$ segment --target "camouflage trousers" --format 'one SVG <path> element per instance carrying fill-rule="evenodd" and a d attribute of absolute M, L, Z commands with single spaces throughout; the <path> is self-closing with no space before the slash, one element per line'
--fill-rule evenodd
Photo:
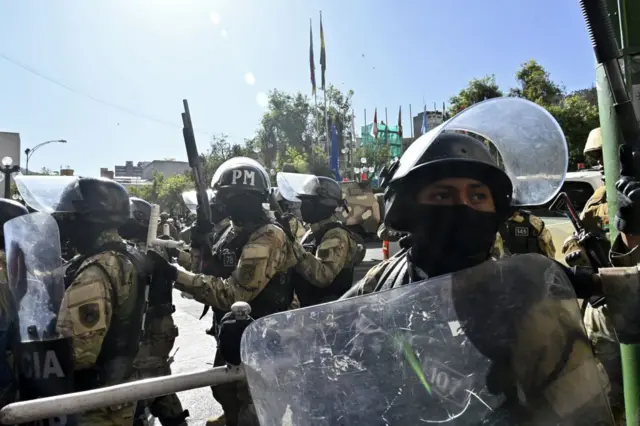
<path fill-rule="evenodd" d="M 597 358 L 603 366 L 610 386 L 609 393 L 609 401 L 615 421 L 616 425 L 625 425 L 625 412 L 620 347 L 613 325 L 607 314 L 607 307 L 594 308 L 588 305 L 585 312 L 584 320 L 586 331 L 593 348 L 595 354 Z"/>
<path fill-rule="evenodd" d="M 178 335 L 178 331 L 170 314 L 148 318 L 147 326 L 145 332 L 145 337 L 142 342 L 134 365 L 138 377 L 143 378 L 157 377 L 171 374 L 170 361 L 170 353 L 174 345 L 175 339 Z M 138 413 L 147 407 L 152 415 L 156 417 L 163 426 L 173 426 L 186 425 L 185 419 L 188 415 L 176 394 L 162 396 L 151 400 L 139 402 Z"/>

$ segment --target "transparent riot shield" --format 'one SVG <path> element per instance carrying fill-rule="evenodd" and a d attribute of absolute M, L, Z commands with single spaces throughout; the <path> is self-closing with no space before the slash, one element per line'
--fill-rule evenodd
<path fill-rule="evenodd" d="M 279 172 L 276 177 L 279 191 L 283 198 L 292 202 L 300 202 L 299 195 L 315 195 L 314 191 L 319 184 L 319 180 L 315 175 L 283 172 Z"/>
<path fill-rule="evenodd" d="M 518 206 L 529 205 L 541 205 L 551 200 L 560 189 L 565 178 L 568 162 L 568 149 L 564 134 L 556 120 L 542 107 L 525 99 L 504 97 L 486 100 L 467 108 L 446 122 L 428 132 L 416 140 L 401 157 L 398 168 L 391 177 L 391 181 L 402 178 L 420 163 L 420 159 L 437 136 L 442 132 L 461 131 L 471 133 L 491 142 L 500 155 L 500 162 L 513 184 L 513 204 Z"/>
<path fill-rule="evenodd" d="M 195 190 L 187 191 L 182 193 L 182 197 L 185 204 L 188 209 L 191 213 L 196 213 L 198 204 L 197 199 L 197 194 Z M 210 203 L 213 197 L 213 190 L 208 188 L 207 193 Z"/>
<path fill-rule="evenodd" d="M 64 278 L 63 274 L 59 232 L 56 221 L 47 213 L 33 213 L 12 219 L 4 224 L 4 231 L 7 260 L 8 279 L 17 312 L 17 326 L 19 337 L 15 353 L 18 368 L 20 395 L 21 400 L 33 399 L 63 394 L 73 391 L 73 356 L 70 338 L 60 336 L 56 330 L 58 315 L 64 296 Z M 72 425 L 77 423 L 72 416 L 44 420 L 44 424 L 59 425 Z"/>
<path fill-rule="evenodd" d="M 535 253 L 483 264 L 471 269 L 426 281 L 413 283 L 397 289 L 265 317 L 252 324 L 243 335 L 242 356 L 255 407 L 262 426 L 286 424 L 288 415 L 294 425 L 415 425 L 429 423 L 445 423 L 449 425 L 610 425 L 612 421 L 605 393 L 606 385 L 583 328 L 579 306 L 571 285 L 561 269 L 551 260 Z"/>

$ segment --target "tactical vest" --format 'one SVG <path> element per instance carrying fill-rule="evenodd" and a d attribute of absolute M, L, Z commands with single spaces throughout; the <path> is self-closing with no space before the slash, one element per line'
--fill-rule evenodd
<path fill-rule="evenodd" d="M 520 211 L 521 216 L 526 220 L 522 223 L 517 223 L 511 220 L 508 220 L 500 226 L 499 231 L 506 249 L 512 254 L 536 253 L 546 255 L 542 250 L 539 243 L 538 238 L 540 234 L 536 228 L 531 223 L 529 219 L 530 213 L 525 211 Z"/>
<path fill-rule="evenodd" d="M 131 289 L 130 298 L 118 309 L 114 309 L 111 318 L 111 322 L 95 364 L 91 369 L 75 372 L 74 383 L 77 390 L 87 390 L 121 382 L 132 374 L 134 357 L 136 357 L 142 336 L 143 322 L 146 306 L 145 293 L 147 287 L 150 283 L 150 275 L 146 269 L 145 258 L 138 250 L 124 243 L 114 242 L 102 245 L 90 252 L 73 259 L 65 271 L 65 288 L 69 287 L 78 275 L 85 269 L 91 266 L 99 267 L 109 279 L 111 287 L 111 299 L 114 307 L 118 300 L 115 278 L 123 281 L 124 277 L 112 277 L 99 262 L 91 262 L 82 266 L 87 259 L 93 256 L 106 251 L 113 251 L 127 258 L 134 266 L 137 275 L 136 288 Z"/>
<path fill-rule="evenodd" d="M 255 226 L 250 229 L 244 229 L 238 232 L 231 225 L 222 231 L 212 248 L 212 257 L 207 264 L 207 274 L 224 279 L 228 279 L 237 267 L 243 249 L 254 231 L 267 224 L 271 223 L 281 228 L 277 223 L 268 222 Z M 269 281 L 264 289 L 250 302 L 251 308 L 251 316 L 255 319 L 274 313 L 288 310 L 292 302 L 294 294 L 294 289 L 290 279 L 291 272 L 278 273 Z M 215 315 L 215 321 L 219 322 L 227 312 L 211 307 Z"/>
<path fill-rule="evenodd" d="M 350 264 L 345 265 L 330 285 L 323 288 L 317 287 L 296 271 L 292 272 L 292 281 L 295 287 L 295 292 L 298 297 L 301 307 L 305 307 L 333 301 L 338 299 L 351 288 L 353 283 L 354 271 L 354 263 L 352 259 Z M 343 228 L 351 237 L 351 233 L 341 222 L 332 222 L 325 225 L 315 232 L 309 231 L 302 237 L 301 244 L 309 253 L 315 254 L 325 235 L 329 230 L 337 228 Z"/>

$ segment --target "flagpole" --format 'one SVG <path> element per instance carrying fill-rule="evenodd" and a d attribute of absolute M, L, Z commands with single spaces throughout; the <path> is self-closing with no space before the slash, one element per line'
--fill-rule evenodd
<path fill-rule="evenodd" d="M 411 137 L 413 140 L 414 136 L 414 127 L 413 123 L 412 108 L 410 103 L 409 105 L 409 109 L 411 125 Z"/>

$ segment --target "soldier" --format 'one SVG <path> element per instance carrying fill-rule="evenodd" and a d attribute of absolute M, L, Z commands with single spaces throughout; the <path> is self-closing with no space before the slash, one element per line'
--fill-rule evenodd
<path fill-rule="evenodd" d="M 0 316 L 0 408 L 16 400 L 17 393 L 14 370 L 13 355 L 9 343 L 11 332 L 14 326 L 15 309 L 10 291 L 7 274 L 7 267 L 4 236 L 3 225 L 8 221 L 19 216 L 28 214 L 28 210 L 21 204 L 13 200 L 2 198 L 0 202 Z"/>
<path fill-rule="evenodd" d="M 297 263 L 290 238 L 282 228 L 268 218 L 263 206 L 270 196 L 270 179 L 266 170 L 254 160 L 243 157 L 236 157 L 225 162 L 217 170 L 212 179 L 212 188 L 217 192 L 216 196 L 225 207 L 233 224 L 220 234 L 214 242 L 212 257 L 206 274 L 194 274 L 175 264 L 169 264 L 162 258 L 155 256 L 157 264 L 166 266 L 166 274 L 176 281 L 175 288 L 193 295 L 196 300 L 213 308 L 216 319 L 220 321 L 236 301 L 250 302 L 253 317 L 258 318 L 273 313 L 288 310 L 295 302 L 294 288 L 289 278 L 289 270 Z M 224 416 L 209 420 L 208 424 L 234 426 L 240 424 L 239 417 L 251 412 L 252 403 L 245 384 L 233 384 L 212 386 L 213 395 L 223 408 Z M 213 362 L 215 366 L 226 365 L 219 349 Z"/>
<path fill-rule="evenodd" d="M 171 374 L 170 362 L 170 354 L 178 334 L 178 329 L 175 325 L 172 315 L 176 308 L 172 303 L 172 283 L 161 276 L 153 276 L 148 296 L 148 307 L 146 312 L 143 337 L 134 366 L 140 378 L 158 377 Z M 151 212 L 151 204 L 139 198 L 130 197 L 131 217 L 119 230 L 120 235 L 133 244 L 142 252 L 146 252 L 145 246 Z M 188 410 L 184 410 L 176 393 L 146 401 L 138 403 L 139 408 L 138 412 L 143 411 L 142 407 L 146 406 L 152 415 L 156 417 L 163 426 L 187 426 L 186 419 L 189 414 Z M 142 422 L 136 417 L 134 425 Z M 162 255 L 169 258 L 169 254 L 165 251 Z"/>
<path fill-rule="evenodd" d="M 605 368 L 611 384 L 610 403 L 617 424 L 624 424 L 625 420 L 620 344 L 616 336 L 612 321 L 608 314 L 606 305 L 594 307 L 585 300 L 584 321 L 588 336 L 591 341 L 596 355 Z M 606 193 L 606 187 L 603 185 L 594 192 L 585 205 L 580 215 L 586 230 L 596 235 L 605 237 L 609 227 L 608 207 Z M 565 256 L 565 262 L 570 266 L 590 266 L 588 258 L 576 235 L 571 235 L 564 243 L 562 251 Z M 584 155 L 593 158 L 601 169 L 602 167 L 602 143 L 601 128 L 596 128 L 591 131 L 584 149 Z M 619 244 L 613 246 L 611 259 L 618 267 L 626 263 L 619 253 L 623 252 Z"/>
<path fill-rule="evenodd" d="M 299 244 L 294 245 L 299 261 L 292 279 L 295 284 L 295 291 L 302 307 L 338 300 L 352 285 L 354 273 L 354 262 L 357 249 L 357 244 L 351 233 L 335 216 L 336 209 L 346 207 L 339 184 L 331 178 L 308 175 L 295 175 L 300 185 L 293 188 L 296 192 L 295 197 L 301 200 L 301 214 L 304 221 L 309 224 L 311 229 L 304 235 Z"/>
<path fill-rule="evenodd" d="M 513 213 L 499 229 L 499 234 L 503 243 L 504 255 L 520 254 L 527 253 L 537 253 L 542 254 L 552 259 L 555 258 L 555 247 L 552 240 L 551 232 L 546 228 L 544 223 L 541 219 L 527 211 L 522 209 L 516 209 Z"/>
<path fill-rule="evenodd" d="M 298 241 L 308 232 L 308 228 L 304 222 L 300 219 L 301 215 L 300 210 L 300 201 L 290 201 L 284 198 L 278 188 L 274 188 L 275 198 L 283 213 L 281 218 L 286 221 L 292 233 Z"/>
<path fill-rule="evenodd" d="M 145 304 L 145 294 L 149 279 L 144 266 L 144 259 L 138 251 L 126 245 L 118 233 L 118 228 L 130 219 L 130 207 L 128 194 L 120 184 L 104 178 L 62 178 L 23 176 L 18 187 L 25 202 L 34 207 L 42 204 L 42 200 L 47 200 L 59 227 L 61 240 L 68 241 L 79 254 L 68 264 L 65 274 L 65 292 L 58 317 L 56 330 L 60 335 L 71 338 L 74 362 L 74 387 L 77 392 L 120 383 L 132 379 L 134 360 L 137 354 L 141 335 Z M 132 425 L 135 403 L 78 414 L 78 425 Z"/>

